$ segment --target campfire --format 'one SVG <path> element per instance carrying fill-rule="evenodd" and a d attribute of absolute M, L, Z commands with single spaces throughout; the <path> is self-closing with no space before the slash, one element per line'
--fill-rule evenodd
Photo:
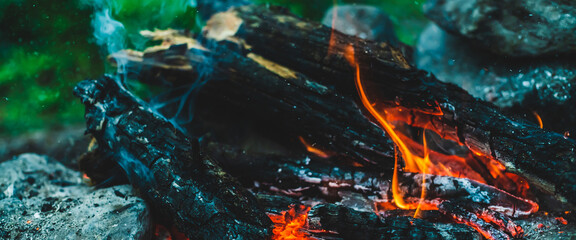
<path fill-rule="evenodd" d="M 540 124 L 504 112 L 494 105 L 475 98 L 458 86 L 438 80 L 434 75 L 415 67 L 409 46 L 399 43 L 372 41 L 345 34 L 333 28 L 299 18 L 281 7 L 245 5 L 212 15 L 200 34 L 171 29 L 139 32 L 155 44 L 142 51 L 125 49 L 113 52 L 109 57 L 110 64 L 118 67 L 118 73 L 80 82 L 73 91 L 85 106 L 86 132 L 92 139 L 89 149 L 80 159 L 80 166 L 87 180 L 99 188 L 130 182 L 150 207 L 155 223 L 155 238 L 170 234 L 173 239 L 503 239 L 521 238 L 538 239 L 564 235 L 548 229 L 573 228 L 573 212 L 576 199 L 576 143 L 563 135 L 544 129 L 540 115 L 534 113 Z M 135 82 L 147 85 L 161 92 L 149 98 L 140 98 L 130 86 Z"/>

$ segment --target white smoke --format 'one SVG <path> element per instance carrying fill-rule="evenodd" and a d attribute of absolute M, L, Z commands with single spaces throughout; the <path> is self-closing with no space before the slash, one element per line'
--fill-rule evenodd
<path fill-rule="evenodd" d="M 105 54 L 107 55 L 118 52 L 125 48 L 125 41 L 126 31 L 123 24 L 118 21 L 113 19 L 110 13 L 110 9 L 103 6 L 101 6 L 101 9 L 97 9 L 95 13 L 92 21 L 92 25 L 94 29 L 94 37 L 97 43 L 101 48 L 105 50 Z M 120 74 L 125 73 L 126 67 L 126 60 L 120 58 L 116 60 L 118 68 L 117 71 Z"/>
<path fill-rule="evenodd" d="M 128 71 L 134 71 L 128 68 L 129 61 L 121 56 L 123 50 L 128 48 L 139 50 L 146 48 L 148 39 L 143 37 L 139 34 L 140 30 L 159 28 L 170 26 L 170 21 L 174 20 L 176 16 L 191 8 L 195 9 L 198 4 L 197 0 L 174 0 L 168 1 L 152 0 L 127 1 L 123 0 L 82 0 L 94 9 L 92 24 L 94 31 L 93 38 L 100 47 L 104 56 L 117 56 L 114 60 L 117 66 L 116 73 L 111 76 L 118 82 L 121 88 L 129 89 L 134 82 L 128 81 Z M 193 120 L 194 102 L 198 91 L 207 80 L 202 76 L 209 73 L 209 69 L 202 69 L 201 74 L 197 81 L 190 85 L 184 94 L 173 98 L 165 102 L 158 102 L 153 99 L 147 106 L 151 106 L 149 110 L 164 117 L 182 132 L 187 132 L 179 125 L 189 123 Z M 195 24 L 200 24 L 199 15 L 195 14 L 196 19 L 187 19 Z M 125 91 L 140 101 L 145 102 L 129 91 Z M 175 112 L 160 111 L 167 109 Z M 172 106 L 163 109 L 167 104 Z"/>

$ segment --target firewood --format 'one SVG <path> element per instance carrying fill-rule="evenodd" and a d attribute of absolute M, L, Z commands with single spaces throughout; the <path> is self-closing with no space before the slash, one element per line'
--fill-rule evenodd
<path fill-rule="evenodd" d="M 98 80 L 85 80 L 77 85 L 74 92 L 86 106 L 87 131 L 97 140 L 97 146 L 91 155 L 105 162 L 113 162 L 121 167 L 133 186 L 137 188 L 157 212 L 165 218 L 173 220 L 181 232 L 194 239 L 266 239 L 271 233 L 272 223 L 259 206 L 254 196 L 242 187 L 238 182 L 225 172 L 209 157 L 200 153 L 196 143 L 177 129 L 162 116 L 152 111 L 147 104 L 136 98 L 120 83 L 109 77 L 104 77 Z"/>
<path fill-rule="evenodd" d="M 325 204 L 316 206 L 310 211 L 309 216 L 310 228 L 337 232 L 337 236 L 346 239 L 480 239 L 479 234 L 469 227 L 465 225 L 457 224 L 433 224 L 425 220 L 410 218 L 412 217 L 392 217 L 382 219 L 372 212 L 361 212 L 345 207 L 332 204 Z"/>
<path fill-rule="evenodd" d="M 453 199 L 442 203 L 438 206 L 440 211 L 453 217 L 458 222 L 466 223 L 473 226 L 486 236 L 488 239 L 492 238 L 494 239 L 509 238 L 505 233 L 515 238 L 520 238 L 524 236 L 524 231 L 522 227 L 517 224 L 505 215 L 502 214 L 483 207 L 479 204 L 461 199 Z"/>
<path fill-rule="evenodd" d="M 447 214 L 452 215 L 457 222 L 467 223 L 483 235 L 486 239 L 503 240 L 507 240 L 512 239 L 507 234 L 482 219 L 474 213 L 461 208 L 461 206 L 454 202 L 450 201 L 446 201 L 439 205 L 439 209 Z"/>
<path fill-rule="evenodd" d="M 352 46 L 355 60 L 359 67 L 362 80 L 373 95 L 378 97 L 377 107 L 392 109 L 404 109 L 405 115 L 398 114 L 394 120 L 405 122 L 412 126 L 424 128 L 434 131 L 445 138 L 459 143 L 467 147 L 476 154 L 494 158 L 503 164 L 508 172 L 516 173 L 524 177 L 534 186 L 556 195 L 556 197 L 566 203 L 576 203 L 576 142 L 559 134 L 544 130 L 533 124 L 520 118 L 504 114 L 493 105 L 474 98 L 457 86 L 439 81 L 434 76 L 413 67 L 405 60 L 400 51 L 384 43 L 371 42 L 342 34 L 316 23 L 302 20 L 283 9 L 263 6 L 243 6 L 213 16 L 204 31 L 204 37 L 218 41 L 235 43 L 254 53 L 314 79 L 321 84 L 334 87 L 335 92 L 345 96 L 356 95 L 353 78 L 356 71 L 345 54 Z M 234 28 L 221 29 L 222 21 L 235 22 Z"/>
<path fill-rule="evenodd" d="M 220 159 L 222 166 L 234 175 L 248 183 L 258 181 L 261 188 L 268 186 L 286 194 L 291 192 L 296 196 L 298 191 L 305 192 L 313 188 L 319 189 L 323 193 L 323 197 L 330 200 L 340 200 L 339 192 L 356 192 L 366 196 L 378 197 L 383 201 L 392 202 L 391 174 L 384 174 L 378 169 L 344 166 L 339 165 L 316 158 L 310 159 L 305 157 L 295 158 L 266 154 L 268 155 L 250 153 L 223 144 L 211 143 L 207 149 L 216 160 Z M 427 174 L 404 173 L 400 176 L 399 189 L 407 204 L 419 204 L 423 181 L 426 194 L 424 204 L 436 206 L 447 200 L 456 199 L 462 202 L 463 206 L 469 207 L 469 211 L 479 215 L 485 215 L 489 210 L 499 213 L 490 214 L 491 218 L 511 223 L 507 216 L 514 217 L 526 217 L 538 210 L 538 205 L 531 201 L 514 196 L 497 188 L 468 179 L 445 176 L 438 176 Z M 310 194 L 299 194 L 311 197 Z M 507 215 L 502 218 L 500 214 Z M 503 223 L 502 227 L 508 226 Z"/>
<path fill-rule="evenodd" d="M 256 122 L 257 127 L 264 128 L 266 132 L 278 132 L 277 136 L 296 140 L 301 137 L 314 144 L 319 148 L 345 158 L 354 159 L 357 163 L 370 166 L 379 165 L 383 168 L 392 169 L 394 152 L 392 143 L 383 130 L 368 120 L 362 113 L 355 102 L 355 98 L 337 93 L 333 90 L 334 86 L 320 83 L 304 75 L 269 61 L 255 54 L 245 54 L 232 50 L 233 46 L 218 46 L 209 52 L 203 47 L 188 43 L 164 48 L 152 48 L 144 52 L 128 51 L 117 53 L 111 56 L 112 61 L 126 61 L 129 72 L 137 72 L 133 77 L 145 83 L 162 84 L 181 86 L 202 80 L 200 75 L 207 75 L 210 79 L 200 88 L 195 103 L 196 115 L 216 115 L 210 121 L 219 121 L 240 128 L 247 127 L 234 125 L 238 123 Z M 173 59 L 184 59 L 174 64 Z M 204 74 L 201 69 L 208 69 Z M 222 108 L 215 112 L 215 107 Z M 166 94 L 172 96 L 178 94 Z"/>

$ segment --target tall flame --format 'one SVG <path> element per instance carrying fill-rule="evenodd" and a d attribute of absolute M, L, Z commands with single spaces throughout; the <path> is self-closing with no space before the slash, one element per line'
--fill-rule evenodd
<path fill-rule="evenodd" d="M 408 147 L 396 132 L 391 124 L 386 120 L 385 116 L 376 110 L 373 104 L 369 101 L 362 83 L 360 73 L 360 67 L 355 59 L 353 46 L 349 45 L 346 49 L 345 54 L 346 59 L 356 68 L 355 79 L 355 84 L 363 105 L 385 130 L 396 144 L 399 148 L 407 168 L 416 168 L 425 173 L 429 164 L 427 154 L 426 157 L 422 158 L 411 153 Z M 398 161 L 396 157 L 392 186 L 393 197 L 397 206 L 403 209 L 410 209 L 414 207 L 404 202 L 404 201 L 398 188 Z M 424 186 L 422 189 L 422 196 L 426 195 Z M 421 204 L 415 207 L 419 210 Z"/>
<path fill-rule="evenodd" d="M 524 197 L 529 186 L 522 178 L 514 174 L 504 172 L 506 168 L 498 161 L 471 149 L 467 156 L 449 155 L 430 150 L 425 134 L 426 130 L 431 130 L 444 138 L 451 140 L 449 136 L 443 136 L 441 131 L 433 127 L 429 117 L 413 117 L 417 115 L 439 117 L 444 115 L 438 106 L 432 106 L 433 110 L 416 110 L 404 108 L 399 106 L 389 107 L 384 106 L 379 102 L 369 98 L 361 77 L 360 66 L 356 59 L 354 47 L 350 45 L 344 48 L 343 55 L 355 69 L 354 81 L 363 106 L 386 132 L 400 151 L 404 166 L 403 171 L 409 172 L 466 178 L 488 184 L 487 179 L 495 186 L 504 190 L 513 192 Z M 398 160 L 396 155 L 394 172 L 392 182 L 392 191 L 394 203 L 401 209 L 416 209 L 415 218 L 419 215 L 420 210 L 437 208 L 432 204 L 424 204 L 426 193 L 426 178 L 422 178 L 422 189 L 419 202 L 407 202 L 399 188 Z M 422 145 L 403 133 L 394 125 L 395 121 L 403 122 L 409 125 L 422 128 Z M 469 162 L 478 162 L 486 169 L 486 173 L 479 172 L 474 166 L 470 166 Z"/>

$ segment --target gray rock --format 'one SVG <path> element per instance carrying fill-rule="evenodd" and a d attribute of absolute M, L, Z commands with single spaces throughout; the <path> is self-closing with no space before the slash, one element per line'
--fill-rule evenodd
<path fill-rule="evenodd" d="M 128 185 L 96 190 L 83 182 L 81 173 L 67 168 L 61 164 L 38 155 L 30 154 L 24 154 L 13 160 L 0 163 L 0 239 L 142 239 L 149 236 L 151 227 L 149 212 L 143 200 L 134 195 L 132 188 Z"/>
<path fill-rule="evenodd" d="M 468 42 L 463 38 L 447 33 L 432 23 L 422 33 L 417 43 L 415 61 L 418 68 L 431 72 L 443 81 L 453 83 L 462 87 L 475 97 L 491 102 L 502 108 L 520 108 L 531 111 L 536 111 L 543 118 L 545 127 L 559 132 L 572 131 L 576 128 L 576 115 L 574 111 L 576 104 L 576 62 L 561 58 L 542 58 L 522 59 L 499 56 L 478 48 Z M 529 114 L 528 118 L 535 118 Z"/>
<path fill-rule="evenodd" d="M 375 7 L 364 5 L 338 5 L 327 10 L 322 21 L 325 26 L 332 27 L 334 22 L 334 29 L 346 34 L 359 37 L 364 39 L 390 43 L 390 44 L 394 46 L 399 42 L 395 34 L 393 24 L 385 12 Z M 334 19 L 334 13 L 336 13 L 336 18 Z"/>
<path fill-rule="evenodd" d="M 85 126 L 75 126 L 52 130 L 42 130 L 17 136 L 8 136 L 0 138 L 0 162 L 6 161 L 24 153 L 34 153 L 48 156 L 59 161 L 59 162 L 72 169 L 78 169 L 78 159 L 81 154 L 85 153 L 91 140 L 90 136 L 84 134 Z"/>
<path fill-rule="evenodd" d="M 476 44 L 499 54 L 511 56 L 534 56 L 548 54 L 576 52 L 576 1 L 568 0 L 525 0 L 521 1 L 515 0 L 428 0 L 423 7 L 426 15 L 444 29 L 452 33 L 458 34 L 472 40 Z"/>

